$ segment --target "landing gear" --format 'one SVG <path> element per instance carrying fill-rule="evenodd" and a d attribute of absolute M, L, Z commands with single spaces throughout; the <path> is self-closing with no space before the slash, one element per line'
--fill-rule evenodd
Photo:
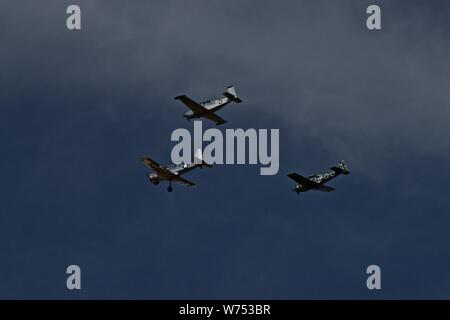
<path fill-rule="evenodd" d="M 172 186 L 171 185 L 171 181 L 169 181 L 169 187 L 167 189 L 168 192 L 172 192 L 173 190 Z"/>

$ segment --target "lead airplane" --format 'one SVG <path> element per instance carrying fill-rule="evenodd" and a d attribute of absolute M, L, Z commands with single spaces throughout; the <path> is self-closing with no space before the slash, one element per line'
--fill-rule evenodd
<path fill-rule="evenodd" d="M 214 122 L 218 125 L 226 123 L 226 121 L 215 113 L 216 112 L 231 102 L 241 103 L 242 101 L 237 95 L 234 86 L 229 86 L 226 90 L 221 97 L 215 100 L 210 100 L 199 103 L 191 99 L 185 95 L 181 95 L 174 98 L 177 100 L 179 100 L 185 104 L 190 110 L 185 113 L 183 116 L 189 120 L 199 118 L 205 118 Z"/>
<path fill-rule="evenodd" d="M 298 183 L 293 190 L 298 194 L 301 192 L 305 192 L 310 190 L 314 190 L 326 192 L 330 192 L 335 190 L 334 188 L 326 186 L 325 183 L 331 180 L 340 175 L 346 175 L 350 174 L 344 161 L 342 159 L 338 165 L 330 168 L 331 172 L 319 174 L 312 175 L 307 178 L 300 175 L 296 173 L 291 173 L 287 176 L 292 179 Z"/>
<path fill-rule="evenodd" d="M 148 157 L 142 157 L 141 159 L 143 163 L 153 170 L 153 172 L 146 175 L 150 182 L 157 186 L 161 181 L 168 181 L 169 185 L 167 191 L 172 192 L 173 191 L 172 182 L 174 182 L 185 185 L 193 186 L 196 184 L 182 177 L 183 174 L 196 168 L 213 167 L 202 160 L 201 150 L 197 150 L 196 155 L 194 155 L 194 162 L 189 164 L 183 162 L 179 165 L 174 164 L 167 166 L 163 166 L 159 164 L 155 161 Z"/>

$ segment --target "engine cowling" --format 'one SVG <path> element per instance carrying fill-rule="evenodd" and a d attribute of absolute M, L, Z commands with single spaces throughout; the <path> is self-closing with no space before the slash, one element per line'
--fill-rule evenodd
<path fill-rule="evenodd" d="M 148 175 L 148 177 L 149 181 L 155 185 L 158 185 L 160 181 L 160 180 L 157 174 L 152 174 Z"/>

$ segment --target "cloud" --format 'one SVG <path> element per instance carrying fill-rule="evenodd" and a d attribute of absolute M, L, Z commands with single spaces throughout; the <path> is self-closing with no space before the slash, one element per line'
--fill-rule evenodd
<path fill-rule="evenodd" d="M 443 138 L 448 135 L 449 107 L 448 99 L 449 67 L 446 61 L 450 50 L 445 31 L 449 24 L 442 18 L 438 24 L 431 16 L 434 11 L 419 15 L 423 8 L 382 2 L 383 31 L 370 32 L 365 27 L 365 3 L 317 1 L 287 1 L 282 4 L 264 2 L 257 6 L 251 1 L 224 4 L 220 1 L 194 1 L 140 2 L 136 5 L 126 6 L 116 1 L 102 2 L 80 1 L 84 28 L 78 33 L 65 30 L 65 3 L 50 4 L 44 12 L 36 15 L 38 4 L 32 1 L 23 3 L 20 9 L 10 3 L 1 18 L 4 24 L 13 25 L 4 40 L 10 47 L 3 54 L 4 61 L 11 61 L 4 69 L 2 87 L 7 96 L 26 92 L 32 96 L 57 96 L 58 101 L 66 101 L 68 95 L 75 106 L 89 96 L 92 107 L 101 108 L 111 117 L 124 108 L 133 112 L 162 112 L 169 107 L 172 113 L 178 111 L 171 98 L 178 93 L 187 93 L 199 99 L 214 95 L 231 82 L 235 83 L 247 103 L 242 115 L 249 120 L 256 114 L 264 114 L 273 119 L 273 126 L 285 128 L 288 134 L 304 136 L 329 149 L 329 153 L 353 158 L 354 166 L 363 171 L 364 166 L 380 166 L 389 160 L 385 153 L 398 153 L 406 149 L 413 153 L 449 156 L 450 152 Z M 168 102 L 146 108 L 154 100 Z M 23 16 L 20 24 L 14 22 L 19 11 Z"/>

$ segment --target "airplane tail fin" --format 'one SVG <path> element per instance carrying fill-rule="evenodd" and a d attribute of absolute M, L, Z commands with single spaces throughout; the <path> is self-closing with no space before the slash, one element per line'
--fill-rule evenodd
<path fill-rule="evenodd" d="M 241 103 L 243 101 L 237 96 L 236 91 L 234 86 L 228 86 L 226 92 L 223 93 L 224 96 L 237 103 Z"/>
<path fill-rule="evenodd" d="M 331 167 L 331 170 L 335 171 L 336 173 L 346 175 L 350 174 L 346 165 L 344 161 L 345 160 L 341 160 L 338 165 L 338 166 Z"/>
<path fill-rule="evenodd" d="M 206 167 L 210 168 L 213 166 L 203 161 L 202 152 L 202 150 L 201 149 L 197 149 L 195 152 L 194 157 L 194 163 L 199 165 L 201 168 Z"/>

